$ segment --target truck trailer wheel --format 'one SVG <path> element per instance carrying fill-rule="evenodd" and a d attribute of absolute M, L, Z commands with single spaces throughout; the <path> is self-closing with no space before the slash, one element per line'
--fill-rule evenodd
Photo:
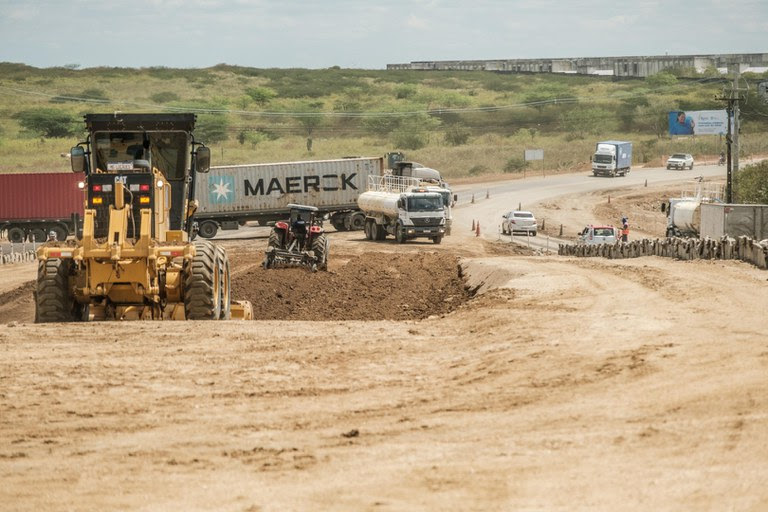
<path fill-rule="evenodd" d="M 194 243 L 196 254 L 192 260 L 188 262 L 184 270 L 184 295 L 185 315 L 187 320 L 214 320 L 219 319 L 221 312 L 221 283 L 215 246 L 211 243 L 206 241 L 198 241 Z"/>
<path fill-rule="evenodd" d="M 218 225 L 213 221 L 205 221 L 199 224 L 198 233 L 204 238 L 210 239 L 214 237 L 217 233 L 218 229 Z"/>
<path fill-rule="evenodd" d="M 364 228 L 365 222 L 365 215 L 361 212 L 357 212 L 352 214 L 350 218 L 349 229 L 353 231 L 356 230 L 360 230 Z"/>
<path fill-rule="evenodd" d="M 68 237 L 69 233 L 68 229 L 63 226 L 59 225 L 58 225 L 51 227 L 51 231 L 53 231 L 56 235 L 57 241 L 66 241 L 67 237 Z"/>
<path fill-rule="evenodd" d="M 38 273 L 36 295 L 36 302 L 35 321 L 39 323 L 56 322 L 68 322 L 80 320 L 81 306 L 74 299 L 72 291 L 69 287 L 69 277 L 72 261 L 68 259 L 63 260 L 52 258 L 38 263 Z"/>
<path fill-rule="evenodd" d="M 31 242 L 42 243 L 46 241 L 47 237 L 45 231 L 41 228 L 34 228 L 29 233 L 29 241 Z"/>
<path fill-rule="evenodd" d="M 13 227 L 8 230 L 8 238 L 10 242 L 15 243 L 22 243 L 25 238 L 25 233 L 23 229 L 18 227 Z"/>

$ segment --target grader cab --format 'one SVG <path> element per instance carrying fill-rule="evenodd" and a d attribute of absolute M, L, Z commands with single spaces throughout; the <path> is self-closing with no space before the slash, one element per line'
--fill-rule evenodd
<path fill-rule="evenodd" d="M 192 218 L 197 205 L 194 195 L 196 174 L 209 172 L 211 150 L 193 138 L 195 114 L 117 114 L 89 114 L 85 116 L 88 138 L 71 149 L 72 170 L 84 174 L 85 207 L 81 236 L 72 241 L 49 241 L 38 249 L 38 277 L 36 295 L 36 322 L 123 319 L 205 319 L 251 318 L 250 303 L 231 301 L 229 263 L 226 251 L 207 241 L 191 242 Z"/>

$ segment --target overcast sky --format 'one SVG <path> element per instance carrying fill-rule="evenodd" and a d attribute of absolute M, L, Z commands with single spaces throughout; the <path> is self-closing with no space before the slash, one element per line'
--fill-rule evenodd
<path fill-rule="evenodd" d="M 641 55 L 732 53 L 768 53 L 768 0 L 559 0 L 311 0 L 0 0 L 0 60 L 44 67 L 78 64 L 82 68 L 95 66 L 204 68 L 220 63 L 261 68 L 321 68 L 330 67 L 382 69 L 388 64 L 427 60 L 583 57 Z"/>

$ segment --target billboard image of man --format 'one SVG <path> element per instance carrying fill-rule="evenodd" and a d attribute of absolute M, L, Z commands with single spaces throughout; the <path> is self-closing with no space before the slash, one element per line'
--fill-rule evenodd
<path fill-rule="evenodd" d="M 692 117 L 688 116 L 684 111 L 674 111 L 669 113 L 669 129 L 670 135 L 690 135 L 694 134 L 694 129 L 695 123 Z"/>

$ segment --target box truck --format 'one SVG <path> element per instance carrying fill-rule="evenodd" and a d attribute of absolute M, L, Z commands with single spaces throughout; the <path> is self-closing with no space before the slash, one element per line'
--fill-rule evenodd
<path fill-rule="evenodd" d="M 625 176 L 630 172 L 632 159 L 632 142 L 609 140 L 596 143 L 595 153 L 592 156 L 592 169 L 594 176 L 609 176 L 614 177 L 618 175 Z"/>

